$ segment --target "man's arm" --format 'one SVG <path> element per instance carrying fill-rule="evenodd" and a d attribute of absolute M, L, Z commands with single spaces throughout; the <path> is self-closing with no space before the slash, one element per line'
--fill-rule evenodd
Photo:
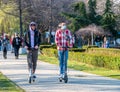
<path fill-rule="evenodd" d="M 70 31 L 69 32 L 69 39 L 70 37 L 69 47 L 72 48 L 75 41 L 74 37 L 72 37 L 72 35 Z"/>
<path fill-rule="evenodd" d="M 55 38 L 55 42 L 58 47 L 60 46 L 59 41 L 59 35 L 58 31 L 56 31 Z"/>
<path fill-rule="evenodd" d="M 12 41 L 12 45 L 14 48 L 15 39 L 14 37 Z"/>
<path fill-rule="evenodd" d="M 28 33 L 26 31 L 24 38 L 24 45 L 26 49 L 28 49 L 28 45 L 27 41 L 28 37 Z"/>

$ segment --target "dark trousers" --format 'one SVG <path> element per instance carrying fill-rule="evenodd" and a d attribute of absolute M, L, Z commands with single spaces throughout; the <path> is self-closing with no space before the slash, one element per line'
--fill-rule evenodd
<path fill-rule="evenodd" d="M 27 54 L 28 69 L 30 69 L 28 70 L 32 69 L 34 74 L 36 69 L 37 64 L 38 54 L 38 50 L 34 50 L 36 49 L 32 50 L 29 50 Z"/>
<path fill-rule="evenodd" d="M 19 47 L 14 47 L 14 53 L 17 58 L 19 55 Z"/>
<path fill-rule="evenodd" d="M 7 58 L 7 48 L 4 48 L 3 51 L 3 57 L 6 58 Z"/>

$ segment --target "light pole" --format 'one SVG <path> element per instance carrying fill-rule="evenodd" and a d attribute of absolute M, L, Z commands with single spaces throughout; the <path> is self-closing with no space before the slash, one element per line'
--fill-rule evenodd
<path fill-rule="evenodd" d="M 51 35 L 53 23 L 52 14 L 52 10 L 53 0 L 50 0 L 50 24 L 49 22 L 50 28 L 50 44 L 51 42 Z"/>
<path fill-rule="evenodd" d="M 21 4 L 21 0 L 19 0 L 19 13 L 20 25 L 20 36 L 21 38 L 23 33 L 22 24 L 22 9 Z"/>
<path fill-rule="evenodd" d="M 19 0 L 19 15 L 20 27 L 20 37 L 22 38 L 23 31 L 22 24 L 22 9 L 21 5 L 22 7 L 21 0 Z M 23 48 L 24 47 L 20 48 L 20 54 L 23 54 Z"/>

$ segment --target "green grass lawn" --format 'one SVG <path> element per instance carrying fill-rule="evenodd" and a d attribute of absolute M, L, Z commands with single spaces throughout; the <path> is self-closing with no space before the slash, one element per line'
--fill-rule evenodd
<path fill-rule="evenodd" d="M 80 62 L 74 61 L 68 61 L 68 67 L 73 69 L 82 71 L 95 74 L 99 75 L 113 78 L 120 79 L 120 71 L 114 70 L 104 69 L 106 68 L 94 67 L 95 66 L 85 64 Z M 44 55 L 40 55 L 42 56 L 39 56 L 39 60 L 53 64 L 57 64 L 58 65 L 59 64 L 58 59 L 54 57 L 49 57 Z"/>
<path fill-rule="evenodd" d="M 11 81 L 8 79 L 3 75 L 2 74 L 1 72 L 0 74 L 0 92 L 26 92 L 24 90 L 20 88 Z"/>

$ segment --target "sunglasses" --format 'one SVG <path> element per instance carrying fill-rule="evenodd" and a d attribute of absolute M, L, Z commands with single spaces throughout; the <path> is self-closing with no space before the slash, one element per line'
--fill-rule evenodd
<path fill-rule="evenodd" d="M 31 26 L 37 26 L 35 24 L 31 24 Z"/>

